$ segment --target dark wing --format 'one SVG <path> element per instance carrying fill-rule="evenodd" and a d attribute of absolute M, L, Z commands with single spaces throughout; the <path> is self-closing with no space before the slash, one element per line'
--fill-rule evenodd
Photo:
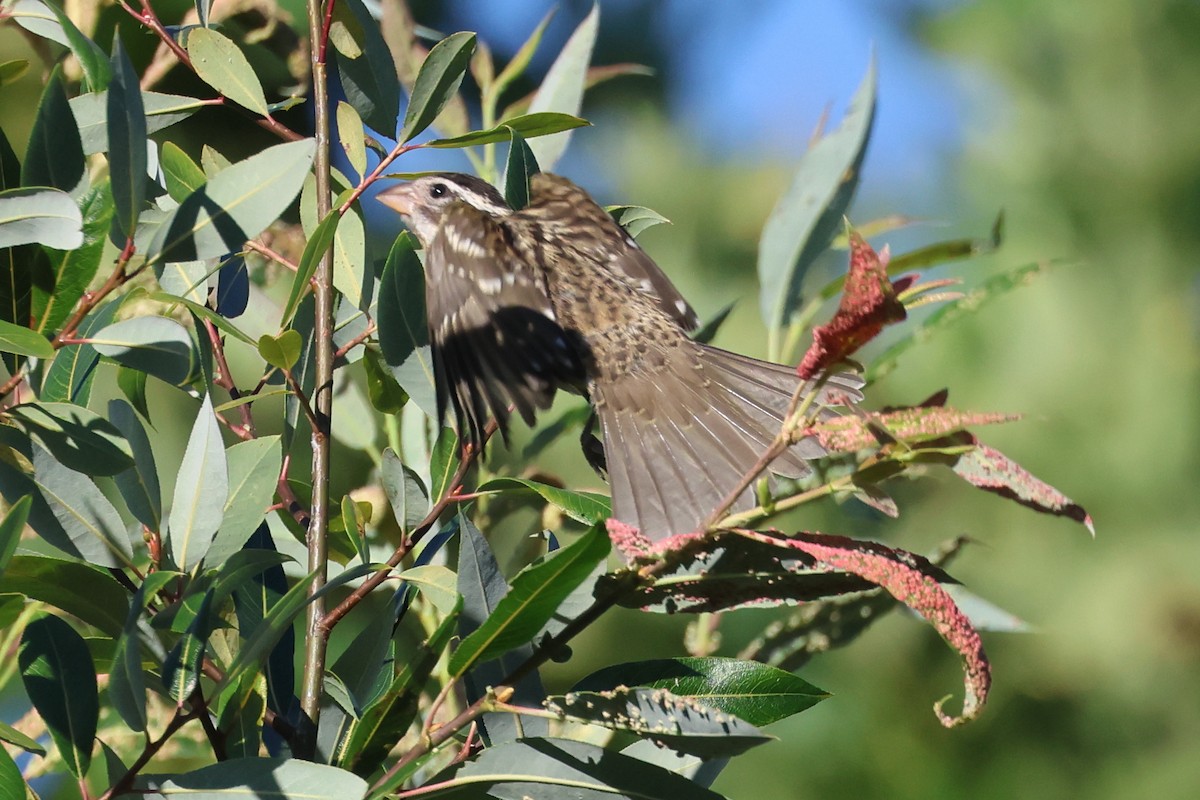
<path fill-rule="evenodd" d="M 634 288 L 654 298 L 666 314 L 688 332 L 695 330 L 699 323 L 694 311 L 661 269 L 620 225 L 580 187 L 562 177 L 541 172 L 532 178 L 530 204 L 516 215 L 535 219 L 542 226 L 549 227 L 559 224 L 569 225 L 574 247 L 591 250 L 605 256 L 601 263 L 622 277 Z"/>
<path fill-rule="evenodd" d="M 578 383 L 582 370 L 576 352 L 554 317 L 541 269 L 516 258 L 511 242 L 512 232 L 503 222 L 463 203 L 448 206 L 426 253 L 428 315 L 440 415 L 451 405 L 463 439 L 480 445 L 489 415 L 495 417 L 502 433 L 506 434 L 510 405 L 531 425 L 536 410 L 548 407 L 560 382 Z"/>

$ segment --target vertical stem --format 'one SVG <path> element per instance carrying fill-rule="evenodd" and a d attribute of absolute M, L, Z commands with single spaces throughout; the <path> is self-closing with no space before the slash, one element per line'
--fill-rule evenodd
<path fill-rule="evenodd" d="M 310 522 L 307 534 L 308 570 L 317 574 L 310 588 L 310 596 L 320 590 L 326 583 L 327 537 L 329 513 L 330 437 L 332 404 L 333 332 L 332 253 L 327 249 L 314 275 L 315 319 L 315 389 L 313 401 L 314 419 L 312 434 L 312 501 Z M 313 83 L 316 148 L 315 166 L 317 217 L 322 220 L 331 210 L 329 101 L 323 35 L 324 15 L 321 0 L 307 0 Z M 314 757 L 327 645 L 327 631 L 320 623 L 324 615 L 324 602 L 318 598 L 309 603 L 307 609 L 304 665 L 300 698 L 302 714 L 295 750 L 297 756 L 310 759 Z M 337 0 L 325 0 L 331 5 Z"/>

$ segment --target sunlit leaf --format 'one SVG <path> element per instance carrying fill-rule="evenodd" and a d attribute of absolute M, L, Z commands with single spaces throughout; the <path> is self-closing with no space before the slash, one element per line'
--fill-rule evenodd
<path fill-rule="evenodd" d="M 318 225 L 309 237 L 299 262 L 296 275 L 292 279 L 292 286 L 281 319 L 281 325 L 285 326 L 291 323 L 303 298 L 307 296 L 311 289 L 311 282 L 321 258 L 329 250 L 342 217 L 333 209 Z"/>
<path fill-rule="evenodd" d="M 503 477 L 494 479 L 478 487 L 477 492 L 490 492 L 521 488 L 537 493 L 545 500 L 559 508 L 572 519 L 587 525 L 592 525 L 602 522 L 611 515 L 611 507 L 609 497 L 596 493 L 563 489 L 551 485 L 528 479 Z"/>
<path fill-rule="evenodd" d="M 80 135 L 85 154 L 89 155 L 107 151 L 109 147 L 107 127 L 107 116 L 108 90 L 101 92 L 84 94 L 71 99 L 70 104 L 79 127 Z M 142 91 L 141 100 L 145 115 L 146 134 L 154 133 L 189 117 L 204 106 L 204 102 L 194 97 Z"/>
<path fill-rule="evenodd" d="M 424 146 L 438 148 L 456 148 L 508 141 L 511 136 L 510 131 L 515 131 L 525 138 L 539 137 L 590 125 L 588 121 L 570 114 L 554 112 L 542 112 L 518 116 L 487 130 L 474 131 L 456 137 L 435 139 L 428 142 Z"/>
<path fill-rule="evenodd" d="M 204 81 L 230 100 L 263 116 L 269 114 L 262 86 L 252 66 L 236 43 L 213 29 L 201 27 L 190 30 L 186 39 L 186 47 L 196 74 Z"/>
<path fill-rule="evenodd" d="M 203 559 L 221 523 L 229 490 L 227 463 L 219 425 L 213 412 L 211 396 L 206 396 L 197 414 L 179 469 L 165 538 L 168 552 L 176 566 L 188 572 Z"/>
<path fill-rule="evenodd" d="M 8 413 L 30 437 L 48 450 L 68 468 L 93 475 L 113 475 L 133 465 L 132 451 L 129 444 L 112 423 L 83 407 L 68 403 L 28 403 L 9 408 Z"/>
<path fill-rule="evenodd" d="M 406 233 L 398 237 L 389 253 L 381 281 L 378 313 L 376 317 L 379 327 L 379 341 L 386 362 L 396 380 L 418 406 L 430 417 L 436 417 L 437 405 L 434 384 L 434 375 L 426 316 L 424 270 L 415 252 L 412 237 Z"/>
<path fill-rule="evenodd" d="M 174 775 L 160 784 L 155 793 L 167 798 L 184 797 L 194 800 L 235 800 L 249 795 L 264 800 L 359 800 L 366 795 L 367 781 L 351 773 L 334 767 L 296 759 L 274 758 L 241 758 L 229 760 L 186 773 Z"/>
<path fill-rule="evenodd" d="M 47 333 L 56 333 L 72 312 L 99 269 L 104 246 L 110 230 L 114 207 L 109 185 L 107 181 L 93 187 L 79 199 L 82 218 L 83 242 L 79 247 L 68 251 L 50 253 L 53 276 L 53 291 L 43 291 L 35 284 L 33 292 L 33 317 L 38 320 L 37 330 Z"/>
<path fill-rule="evenodd" d="M 63 250 L 69 250 L 79 247 L 83 243 L 82 216 L 79 208 L 69 195 L 56 189 L 44 188 L 18 188 L 0 191 L 0 248 L 36 243 Z"/>
<path fill-rule="evenodd" d="M 193 342 L 186 329 L 172 319 L 155 316 L 136 317 L 112 324 L 89 336 L 88 341 L 97 352 L 125 366 L 145 372 L 173 385 L 181 385 L 192 375 L 197 362 Z"/>
<path fill-rule="evenodd" d="M 589 13 L 572 34 L 547 73 L 534 96 L 529 108 L 531 114 L 552 111 L 577 116 L 581 107 L 587 74 L 599 27 L 600 3 L 595 3 Z M 565 132 L 533 142 L 530 146 L 543 170 L 551 171 L 569 143 L 570 133 Z"/>
<path fill-rule="evenodd" d="M 46 359 L 53 357 L 55 351 L 46 337 L 27 328 L 0 320 L 0 352 L 12 353 Z"/>
<path fill-rule="evenodd" d="M 427 128 L 434 121 L 457 91 L 474 50 L 476 37 L 474 33 L 460 32 L 446 37 L 431 49 L 417 76 L 401 128 L 397 137 L 399 143 L 407 142 Z"/>
<path fill-rule="evenodd" d="M 132 566 L 132 547 L 123 522 L 113 505 L 85 473 L 69 469 L 40 447 L 32 446 L 33 479 L 46 503 L 69 540 L 69 544 L 51 539 L 51 531 L 35 526 L 39 533 L 52 544 L 93 564 L 106 567 L 121 568 Z"/>

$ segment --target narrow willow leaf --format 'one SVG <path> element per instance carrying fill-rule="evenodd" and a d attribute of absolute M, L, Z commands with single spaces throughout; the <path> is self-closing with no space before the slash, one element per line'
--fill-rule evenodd
<path fill-rule="evenodd" d="M 508 141 L 513 130 L 525 138 L 543 136 L 591 125 L 587 120 L 568 114 L 553 112 L 542 112 L 518 116 L 487 130 L 473 131 L 456 137 L 435 139 L 426 143 L 426 147 L 443 148 L 459 148 Z"/>
<path fill-rule="evenodd" d="M 422 411 L 431 417 L 436 417 L 437 407 L 432 360 L 426 316 L 424 272 L 410 235 L 405 232 L 397 239 L 388 255 L 380 285 L 379 307 L 376 317 L 379 327 L 379 341 L 385 360 L 395 379 Z"/>
<path fill-rule="evenodd" d="M 2 578 L 6 567 L 13 555 L 27 524 L 32 500 L 28 495 L 20 499 L 9 508 L 0 525 L 0 578 Z"/>
<path fill-rule="evenodd" d="M 114 638 L 119 636 L 128 609 L 127 592 L 107 570 L 85 563 L 38 555 L 14 555 L 0 581 L 0 591 L 19 593 L 32 600 L 43 602 L 68 613 Z"/>
<path fill-rule="evenodd" d="M 204 595 L 194 616 L 181 637 L 169 653 L 163 664 L 162 673 L 162 681 L 169 697 L 180 704 L 186 701 L 198 684 L 204 655 L 213 624 L 212 613 L 213 592 L 210 588 Z"/>
<path fill-rule="evenodd" d="M 610 543 L 606 532 L 598 525 L 571 545 L 559 551 L 557 555 L 523 572 L 514 579 L 511 589 L 484 623 L 461 643 L 451 658 L 449 669 L 452 675 L 461 676 L 471 665 L 500 656 L 513 647 L 527 643 L 552 616 L 561 601 L 586 578 L 597 562 L 608 555 Z"/>
<path fill-rule="evenodd" d="M 661 224 L 670 224 L 670 220 L 651 209 L 640 206 L 619 205 L 609 207 L 605 209 L 630 235 L 636 238 L 644 231 L 649 228 Z"/>
<path fill-rule="evenodd" d="M 35 35 L 45 38 L 67 47 L 70 42 L 54 14 L 42 0 L 16 0 L 10 4 L 6 10 L 19 25 Z"/>
<path fill-rule="evenodd" d="M 82 219 L 83 242 L 79 248 L 50 254 L 53 273 L 53 289 L 45 292 L 36 283 L 33 289 L 33 317 L 38 320 L 37 330 L 47 333 L 56 333 L 72 312 L 95 276 L 100 265 L 104 246 L 110 230 L 114 208 L 109 183 L 105 182 L 93 187 L 81 197 L 79 203 Z"/>
<path fill-rule="evenodd" d="M 496 77 L 491 88 L 491 92 L 495 98 L 515 80 L 521 76 L 529 65 L 540 44 L 546 28 L 554 16 L 556 9 L 552 7 L 541 20 L 526 40 Z"/>
<path fill-rule="evenodd" d="M 357 308 L 363 307 L 363 299 L 370 287 L 363 284 L 368 278 L 366 259 L 366 235 L 362 215 L 356 206 L 351 206 L 342 216 L 334 237 L 332 281 L 335 289 L 342 293 L 345 299 Z M 369 279 L 373 281 L 372 274 Z"/>
<path fill-rule="evenodd" d="M 375 409 L 386 414 L 397 414 L 408 403 L 409 397 L 387 368 L 380 351 L 374 347 L 366 347 L 361 361 L 365 372 L 369 400 Z"/>
<path fill-rule="evenodd" d="M 40 101 L 27 148 L 22 169 L 22 185 L 32 187 L 53 187 L 72 194 L 85 179 L 85 159 L 77 126 L 69 105 L 60 67 L 56 67 L 48 79 Z"/>
<path fill-rule="evenodd" d="M 192 375 L 197 363 L 193 342 L 186 329 L 172 319 L 155 316 L 136 317 L 112 324 L 89 336 L 88 340 L 98 353 L 112 359 L 121 365 L 145 372 L 173 385 L 181 385 Z"/>
<path fill-rule="evenodd" d="M 118 35 L 114 39 L 111 67 L 112 71 L 106 102 L 106 121 L 110 180 L 115 209 L 115 219 L 122 233 L 132 239 L 146 198 L 147 168 L 147 123 L 138 76 L 132 65 Z"/>
<path fill-rule="evenodd" d="M 146 729 L 146 692 L 145 675 L 142 664 L 138 624 L 146 607 L 155 597 L 159 590 L 180 577 L 178 573 L 159 571 L 148 574 L 134 596 L 120 637 L 117 641 L 108 687 L 108 697 L 122 719 L 131 730 L 141 732 Z"/>
<path fill-rule="evenodd" d="M 67 468 L 39 446 L 32 445 L 32 461 L 34 468 L 34 481 L 51 511 L 69 540 L 69 544 L 51 539 L 48 531 L 38 530 L 50 543 L 88 562 L 102 567 L 125 568 L 133 565 L 131 542 L 119 514 L 107 498 L 85 474 Z"/>
<path fill-rule="evenodd" d="M 240 551 L 264 519 L 274 497 L 282 462 L 279 436 L 266 436 L 235 444 L 226 450 L 229 490 L 220 525 L 204 561 L 208 567 L 218 566 L 235 553 Z"/>
<path fill-rule="evenodd" d="M 380 471 L 381 483 L 391 505 L 397 522 L 404 532 L 409 532 L 424 519 L 429 509 L 429 500 L 427 492 L 420 479 L 413 470 L 401 463 L 399 456 L 389 447 L 384 450 Z"/>
<path fill-rule="evenodd" d="M 0 741 L 6 742 L 31 753 L 42 756 L 46 755 L 46 750 L 34 740 L 6 723 L 0 722 Z M 29 796 L 25 789 L 20 788 L 16 791 L 12 791 L 5 797 L 13 800 L 23 800 Z M 17 778 L 24 782 L 14 762 L 12 769 L 16 771 Z M 11 760 L 7 750 L 0 748 L 3 752 L 3 756 Z M 6 787 L 12 784 L 0 784 Z"/>
<path fill-rule="evenodd" d="M 550 68 L 534 96 L 529 109 L 531 114 L 550 111 L 577 115 L 581 107 L 587 73 L 599 27 L 599 3 L 595 3 L 589 13 L 576 29 Z M 569 143 L 570 133 L 565 132 L 533 142 L 530 146 L 543 170 L 552 170 Z"/>
<path fill-rule="evenodd" d="M 44 188 L 18 188 L 0 191 L 0 248 L 36 243 L 63 250 L 71 250 L 83 244 L 82 216 L 79 208 L 69 195 L 56 189 Z"/>
<path fill-rule="evenodd" d="M 760 238 L 757 268 L 761 284 L 760 303 L 763 318 L 770 330 L 778 330 L 788 324 L 801 301 L 801 284 L 807 269 L 839 230 L 859 180 L 859 172 L 874 120 L 876 69 L 873 59 L 840 126 L 811 147 L 801 160 L 789 187 L 777 202 L 764 227 Z"/>
<path fill-rule="evenodd" d="M 358 113 L 364 123 L 380 133 L 390 135 L 394 130 L 399 113 L 400 87 L 392 54 L 383 38 L 378 21 L 372 17 L 362 0 L 343 0 L 334 6 L 334 28 L 331 32 L 335 46 L 334 50 L 343 89 L 348 100 Z"/>
<path fill-rule="evenodd" d="M 213 324 L 222 332 L 233 336 L 247 345 L 254 346 L 257 341 L 236 325 L 206 306 L 187 299 L 161 292 L 153 292 L 148 296 L 153 300 L 157 300 L 165 303 L 178 304 L 185 306 L 195 317 Z"/>
<path fill-rule="evenodd" d="M 321 258 L 329 249 L 334 239 L 341 217 L 335 210 L 331 210 L 327 216 L 321 221 L 309 237 L 301 257 L 296 274 L 292 280 L 292 286 L 281 317 L 281 328 L 290 324 L 295 316 L 301 302 L 311 290 L 311 282 Z"/>
<path fill-rule="evenodd" d="M 348 161 L 357 174 L 361 176 L 366 175 L 367 163 L 365 140 L 365 133 L 362 120 L 352 105 L 343 101 L 338 101 L 336 116 L 338 137 Z"/>
<path fill-rule="evenodd" d="M 85 154 L 90 155 L 107 151 L 109 147 L 107 120 L 108 90 L 101 92 L 85 94 L 72 98 L 70 103 L 79 127 L 80 135 Z M 189 117 L 205 105 L 204 101 L 194 97 L 142 91 L 141 100 L 145 115 L 146 134 L 154 133 Z"/>
<path fill-rule="evenodd" d="M 201 187 L 208 180 L 199 166 L 175 143 L 168 141 L 163 144 L 160 156 L 160 161 L 168 194 L 177 202 L 183 202 L 187 196 Z"/>
<path fill-rule="evenodd" d="M 454 488 L 451 484 L 460 464 L 460 451 L 457 433 L 451 427 L 441 427 L 430 455 L 430 498 L 438 501 Z"/>
<path fill-rule="evenodd" d="M 0 62 L 0 88 L 18 82 L 28 71 L 29 65 L 29 61 L 24 59 L 14 59 Z"/>
<path fill-rule="evenodd" d="M 159 784 L 155 793 L 166 798 L 187 798 L 191 800 L 234 800 L 248 796 L 278 800 L 360 800 L 366 795 L 367 782 L 356 775 L 334 767 L 295 759 L 273 758 L 238 758 L 211 765 L 191 772 L 175 775 Z"/>
<path fill-rule="evenodd" d="M 12 407 L 7 413 L 31 438 L 49 451 L 68 468 L 91 475 L 115 475 L 133 465 L 133 454 L 129 443 L 112 423 L 83 407 L 68 403 L 28 403 Z"/>
<path fill-rule="evenodd" d="M 152 262 L 215 258 L 241 249 L 247 240 L 259 234 L 285 211 L 299 192 L 315 155 L 315 140 L 306 139 L 273 146 L 223 170 L 186 198 L 161 224 L 147 252 L 147 259 Z"/>
<path fill-rule="evenodd" d="M 84 406 L 88 401 L 101 355 L 91 344 L 67 345 L 59 350 L 46 374 L 42 388 L 42 398 L 47 401 L 70 402 Z M 76 335 L 85 340 L 93 334 L 109 326 L 120 305 L 120 301 L 111 301 L 102 305 L 86 316 Z"/>
<path fill-rule="evenodd" d="M 533 175 L 541 171 L 536 158 L 523 137 L 514 129 L 510 129 L 510 144 L 503 183 L 505 198 L 509 206 L 515 210 L 523 209 L 528 205 L 531 193 L 530 184 Z"/>
<path fill-rule="evenodd" d="M 606 667 L 585 677 L 572 688 L 572 692 L 596 692 L 611 691 L 623 686 L 631 686 L 663 689 L 733 715 L 755 726 L 767 725 L 808 709 L 830 695 L 789 672 L 765 664 L 737 659 L 712 657 L 662 659 L 618 664 Z"/>
<path fill-rule="evenodd" d="M 422 592 L 425 597 L 441 614 L 457 613 L 460 596 L 456 589 L 457 575 L 446 566 L 431 564 L 423 564 L 408 569 L 400 574 L 400 580 L 412 583 Z"/>
<path fill-rule="evenodd" d="M 213 411 L 211 396 L 206 396 L 199 410 L 178 472 L 166 537 L 167 550 L 175 564 L 185 572 L 190 571 L 203 559 L 221 523 L 229 489 L 227 464 L 219 426 Z"/>
<path fill-rule="evenodd" d="M 133 457 L 133 463 L 131 467 L 115 476 L 116 484 L 130 512 L 144 525 L 152 531 L 160 531 L 162 514 L 161 490 L 152 447 L 146 431 L 132 406 L 124 400 L 114 399 L 109 401 L 107 409 L 109 421 L 117 428 L 128 443 Z"/>
<path fill-rule="evenodd" d="M 616 730 L 629 732 L 679 752 L 710 758 L 733 757 L 774 738 L 729 712 L 705 705 L 692 697 L 684 697 L 662 688 L 630 688 L 625 686 L 606 691 L 592 692 L 574 691 L 566 695 L 547 698 L 546 707 L 563 718 Z"/>
<path fill-rule="evenodd" d="M 208 262 L 199 260 L 155 264 L 154 268 L 160 286 L 164 292 L 199 304 L 207 301 L 208 291 L 208 280 L 211 269 Z"/>
<path fill-rule="evenodd" d="M 570 740 L 538 737 L 487 748 L 473 758 L 452 766 L 430 779 L 429 784 L 438 786 L 438 797 L 458 800 L 480 797 L 597 798 L 620 800 L 722 800 L 721 796 L 673 772 L 593 744 Z M 559 791 L 567 787 L 570 794 Z"/>
<path fill-rule="evenodd" d="M 27 328 L 8 322 L 0 320 L 0 352 L 11 353 L 45 359 L 53 357 L 55 352 L 48 339 L 44 336 Z"/>
<path fill-rule="evenodd" d="M 55 15 L 62 29 L 68 45 L 79 62 L 84 74 L 86 91 L 91 92 L 105 91 L 111 79 L 111 71 L 106 54 L 95 42 L 82 33 L 65 11 L 51 2 L 48 7 Z"/>
<path fill-rule="evenodd" d="M 460 32 L 451 35 L 437 43 L 430 51 L 419 71 L 410 97 L 403 124 L 397 138 L 398 144 L 407 142 L 431 125 L 458 90 L 475 47 L 476 37 L 474 33 Z"/>
<path fill-rule="evenodd" d="M 269 115 L 263 88 L 252 66 L 236 43 L 212 28 L 191 28 L 186 39 L 186 47 L 196 74 L 204 81 L 228 99 L 263 116 Z"/>
<path fill-rule="evenodd" d="M 65 621 L 55 616 L 45 615 L 29 623 L 23 634 L 18 657 L 19 666 L 27 695 L 48 729 L 68 770 L 76 777 L 82 779 L 89 767 L 94 746 L 99 710 L 96 674 L 92 658 L 82 637 Z"/>
<path fill-rule="evenodd" d="M 587 525 L 594 525 L 607 519 L 611 514 L 610 498 L 597 493 L 567 490 L 529 479 L 504 477 L 493 479 L 478 487 L 477 492 L 495 492 L 510 489 L 525 489 L 536 493 L 548 502 L 558 507 L 572 519 Z"/>

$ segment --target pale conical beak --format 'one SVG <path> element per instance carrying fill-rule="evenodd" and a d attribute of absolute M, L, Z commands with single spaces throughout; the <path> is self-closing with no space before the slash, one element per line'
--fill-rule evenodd
<path fill-rule="evenodd" d="M 377 200 L 392 209 L 404 216 L 408 216 L 412 213 L 414 188 L 411 184 L 403 183 L 392 187 L 376 195 Z"/>

